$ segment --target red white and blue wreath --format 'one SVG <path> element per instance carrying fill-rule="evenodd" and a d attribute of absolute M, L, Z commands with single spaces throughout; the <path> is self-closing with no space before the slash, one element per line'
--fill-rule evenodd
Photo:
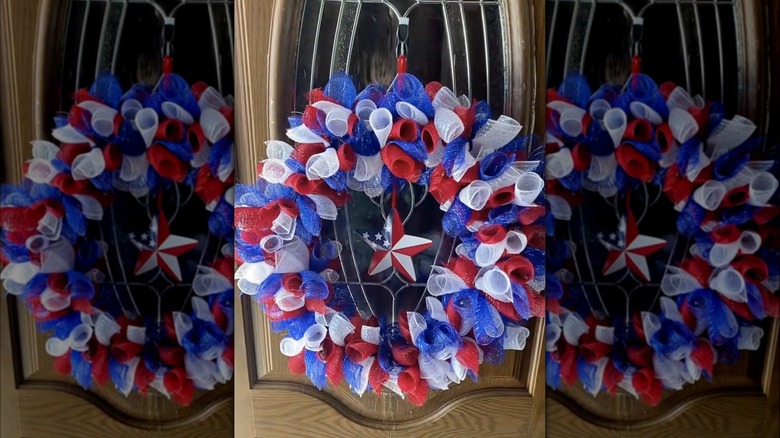
<path fill-rule="evenodd" d="M 339 73 L 323 88 L 309 93 L 309 103 L 302 115 L 291 117 L 287 134 L 296 146 L 279 141 L 267 142 L 267 159 L 258 165 L 258 182 L 253 186 L 236 186 L 236 219 L 237 287 L 261 304 L 275 332 L 287 332 L 280 349 L 289 359 L 289 368 L 296 376 L 305 373 L 318 389 L 346 380 L 352 391 L 361 395 L 369 388 L 378 394 L 386 387 L 419 406 L 425 403 L 430 389 L 443 390 L 470 377 L 476 381 L 481 361 L 501 363 L 505 349 L 523 349 L 530 331 L 521 322 L 543 314 L 544 260 L 544 208 L 536 203 L 544 182 L 536 171 L 540 162 L 522 162 L 529 139 L 519 137 L 520 123 L 504 115 L 494 121 L 487 102 L 472 102 L 438 83 L 423 84 L 411 74 L 399 73 L 390 89 L 374 84 L 359 93 L 349 77 Z M 426 312 L 401 312 L 398 323 L 359 316 L 348 285 L 340 281 L 339 243 L 320 236 L 324 221 L 334 221 L 354 190 L 372 197 L 392 196 L 411 183 L 427 188 L 444 212 L 443 230 L 461 242 L 448 266 L 434 266 L 431 273 L 415 272 L 414 256 L 432 244 L 430 240 L 406 234 L 396 209 L 391 210 L 381 233 L 358 233 L 375 252 L 368 270 L 369 276 L 391 268 L 409 280 L 427 281 Z"/>
<path fill-rule="evenodd" d="M 739 115 L 727 120 L 722 104 L 691 97 L 685 89 L 667 81 L 659 87 L 650 77 L 639 72 L 639 59 L 624 88 L 607 84 L 592 93 L 584 76 L 572 73 L 558 89 L 548 91 L 546 155 L 546 194 L 550 215 L 548 225 L 549 244 L 547 290 L 547 383 L 554 388 L 580 380 L 587 391 L 595 396 L 602 390 L 614 394 L 618 386 L 652 406 L 659 404 L 664 389 L 677 390 L 704 377 L 711 380 L 715 362 L 734 362 L 740 350 L 758 350 L 763 333 L 758 324 L 766 317 L 778 317 L 780 276 L 780 236 L 778 229 L 776 162 L 758 161 L 760 141 L 754 136 L 755 124 Z M 668 241 L 641 234 L 631 209 L 631 192 L 638 194 L 644 185 L 658 187 L 674 207 L 661 215 L 675 214 L 677 231 L 693 242 L 681 263 L 664 267 L 658 308 L 634 310 L 624 318 L 596 316 L 587 303 L 583 288 L 574 283 L 573 253 L 579 245 L 555 235 L 556 226 L 572 220 L 572 212 L 589 192 L 627 205 L 617 231 L 598 238 L 607 249 L 602 275 L 627 272 L 645 283 L 650 281 L 648 262 Z"/>
<path fill-rule="evenodd" d="M 189 405 L 195 389 L 210 389 L 231 379 L 233 367 L 233 259 L 232 255 L 233 111 L 230 102 L 203 82 L 189 86 L 183 78 L 170 72 L 171 60 L 166 59 L 166 71 L 155 88 L 137 84 L 125 93 L 114 75 L 102 73 L 91 87 L 73 93 L 74 104 L 66 116 L 56 116 L 53 136 L 60 144 L 41 140 L 33 142 L 33 158 L 24 165 L 24 182 L 19 186 L 3 185 L 0 206 L 2 213 L 2 277 L 4 289 L 24 300 L 40 330 L 52 333 L 45 350 L 55 358 L 55 369 L 62 374 L 71 374 L 84 389 L 110 380 L 124 396 L 136 390 L 145 394 L 150 387 L 182 404 Z M 163 194 L 179 187 L 188 185 L 209 212 L 208 231 L 226 243 L 213 260 L 196 267 L 190 291 L 195 293 L 179 310 L 148 315 L 126 310 L 114 289 L 107 254 L 112 245 L 136 260 L 133 275 L 160 273 L 173 285 L 184 281 L 178 258 L 196 248 L 198 240 L 173 234 L 164 210 Z M 131 224 L 135 230 L 122 239 L 106 239 L 97 231 L 112 207 L 121 216 L 139 208 L 149 212 L 148 222 Z"/>

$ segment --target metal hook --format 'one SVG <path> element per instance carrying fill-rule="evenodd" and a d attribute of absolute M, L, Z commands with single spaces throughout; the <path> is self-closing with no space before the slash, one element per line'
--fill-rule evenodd
<path fill-rule="evenodd" d="M 396 57 L 405 56 L 408 52 L 408 46 L 407 42 L 409 37 L 409 17 L 400 17 L 397 31 L 398 39 L 398 44 L 396 52 Z"/>
<path fill-rule="evenodd" d="M 175 26 L 175 18 L 171 16 L 165 16 L 164 21 L 163 32 L 164 56 L 172 56 L 172 41 L 174 36 Z"/>
<path fill-rule="evenodd" d="M 174 15 L 180 7 L 186 4 L 186 0 L 182 0 L 172 9 L 170 13 L 166 13 L 165 9 L 153 0 L 146 0 L 160 15 L 164 19 L 164 24 L 162 33 L 163 43 L 163 56 L 171 56 L 173 48 L 172 45 L 172 41 L 174 36 L 175 24 L 175 20 Z"/>
<path fill-rule="evenodd" d="M 632 19 L 631 44 L 631 57 L 637 56 L 641 56 L 641 44 L 643 33 L 644 18 L 640 16 L 633 16 Z"/>

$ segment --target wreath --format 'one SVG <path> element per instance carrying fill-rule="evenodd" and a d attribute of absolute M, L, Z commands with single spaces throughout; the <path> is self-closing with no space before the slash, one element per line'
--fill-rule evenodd
<path fill-rule="evenodd" d="M 525 161 L 531 138 L 519 137 L 520 123 L 504 115 L 494 121 L 487 102 L 473 102 L 434 81 L 425 86 L 414 76 L 401 71 L 389 88 L 371 84 L 359 94 L 349 77 L 337 73 L 324 88 L 310 91 L 304 113 L 291 117 L 287 135 L 296 145 L 275 141 L 267 142 L 267 159 L 259 164 L 257 184 L 236 187 L 237 287 L 260 303 L 270 321 L 272 330 L 287 333 L 280 346 L 294 375 L 305 374 L 318 389 L 346 380 L 351 390 L 361 396 L 369 388 L 378 394 L 386 387 L 417 405 L 424 405 L 430 389 L 443 390 L 468 378 L 476 380 L 483 358 L 494 365 L 503 361 L 505 349 L 523 349 L 530 331 L 521 322 L 543 314 L 544 262 L 544 208 L 536 203 L 544 183 L 537 171 L 541 161 Z M 359 313 L 348 284 L 341 281 L 340 242 L 324 237 L 323 222 L 336 220 L 353 191 L 375 199 L 388 194 L 392 205 L 382 232 L 349 231 L 375 251 L 367 275 L 393 269 L 398 278 L 426 282 L 425 311 L 401 312 L 396 321 Z M 430 273 L 416 273 L 413 257 L 430 246 L 431 240 L 407 235 L 395 204 L 399 190 L 410 185 L 421 187 L 433 196 L 444 213 L 442 226 L 447 235 L 459 239 L 456 254 L 445 266 L 433 266 Z"/>
<path fill-rule="evenodd" d="M 2 261 L 6 266 L 0 275 L 5 290 L 25 301 L 40 331 L 53 333 L 46 343 L 46 352 L 53 356 L 56 371 L 73 376 L 84 389 L 111 381 L 124 396 L 134 390 L 146 394 L 150 387 L 184 405 L 190 404 L 194 389 L 206 390 L 231 379 L 233 366 L 232 205 L 233 166 L 232 106 L 213 88 L 199 82 L 190 87 L 183 78 L 170 72 L 171 61 L 166 58 L 166 71 L 155 88 L 137 84 L 124 93 L 116 76 L 102 73 L 91 87 L 74 92 L 70 113 L 55 117 L 53 136 L 60 144 L 41 140 L 33 142 L 33 158 L 24 165 L 24 180 L 21 186 L 3 186 L 0 207 L 2 214 Z M 182 284 L 184 274 L 177 258 L 200 244 L 196 239 L 172 234 L 164 208 L 171 205 L 165 195 L 175 190 L 178 196 L 180 187 L 190 188 L 208 211 L 208 231 L 226 243 L 211 262 L 197 266 L 180 309 L 155 309 L 148 311 L 127 305 L 127 299 L 136 304 L 128 284 L 127 295 L 120 295 L 108 256 L 114 248 L 137 258 L 133 274 L 142 282 L 163 278 L 173 287 Z M 148 229 L 117 238 L 117 217 L 132 216 L 124 225 L 134 229 L 149 223 Z M 113 237 L 103 233 L 113 228 Z"/>
<path fill-rule="evenodd" d="M 652 406 L 659 404 L 663 389 L 677 390 L 704 377 L 711 380 L 715 362 L 733 363 L 741 350 L 758 350 L 762 339 L 761 319 L 778 316 L 779 250 L 776 164 L 771 161 L 750 161 L 759 157 L 761 141 L 754 135 L 755 125 L 739 115 L 727 120 L 722 104 L 691 97 L 685 89 L 667 81 L 659 87 L 650 77 L 639 72 L 640 60 L 635 58 L 633 71 L 624 87 L 605 85 L 592 93 L 585 78 L 578 73 L 570 74 L 558 89 L 547 91 L 547 200 L 549 207 L 548 235 L 549 239 L 546 346 L 548 384 L 556 390 L 562 381 L 571 386 L 578 378 L 593 396 L 604 390 L 614 395 L 618 386 Z M 662 265 L 660 296 L 644 309 L 625 310 L 625 315 L 606 315 L 603 309 L 594 312 L 582 284 L 574 282 L 574 251 L 588 243 L 567 241 L 555 232 L 572 220 L 573 209 L 595 193 L 617 206 L 624 201 L 626 206 L 616 232 L 595 236 L 606 251 L 602 275 L 631 275 L 640 283 L 649 283 L 651 255 L 667 245 L 667 240 L 640 234 L 632 209 L 631 197 L 646 193 L 653 186 L 673 205 L 677 233 L 692 242 L 680 264 Z"/>

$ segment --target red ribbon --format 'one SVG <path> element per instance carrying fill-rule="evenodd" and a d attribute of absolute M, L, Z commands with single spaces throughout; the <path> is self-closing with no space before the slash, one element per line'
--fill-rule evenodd
<path fill-rule="evenodd" d="M 658 127 L 655 133 L 656 142 L 659 146 L 662 153 L 666 153 L 673 144 L 674 142 L 674 138 L 670 127 L 667 122 L 665 122 Z"/>
<path fill-rule="evenodd" d="M 611 352 L 613 346 L 598 341 L 593 334 L 587 333 L 581 337 L 578 350 L 581 357 L 589 363 L 594 363 L 604 357 Z"/>
<path fill-rule="evenodd" d="M 154 138 L 175 142 L 178 142 L 182 140 L 184 136 L 184 126 L 182 122 L 176 119 L 166 119 L 159 124 Z"/>
<path fill-rule="evenodd" d="M 98 384 L 102 385 L 106 383 L 110 377 L 108 363 L 109 365 L 109 348 L 95 341 L 94 346 L 90 345 L 90 357 L 92 374 Z M 143 360 L 139 361 L 139 365 L 144 362 Z"/>
<path fill-rule="evenodd" d="M 135 386 L 138 388 L 141 393 L 145 395 L 147 391 L 148 386 L 154 381 L 156 377 L 154 373 L 147 367 L 144 360 L 140 360 L 136 368 L 134 379 Z"/>
<path fill-rule="evenodd" d="M 464 127 L 464 131 L 461 137 L 464 138 L 471 138 L 472 134 L 472 128 L 476 120 L 476 102 L 468 108 L 462 107 L 458 107 L 453 110 L 463 123 Z"/>
<path fill-rule="evenodd" d="M 119 147 L 113 143 L 107 145 L 103 150 L 103 156 L 105 163 L 105 171 L 112 172 L 120 169 L 122 164 L 123 156 Z"/>
<path fill-rule="evenodd" d="M 345 354 L 353 363 L 358 364 L 362 362 L 369 357 L 375 355 L 378 351 L 378 346 L 367 342 L 361 339 L 355 339 L 350 342 L 348 342 L 345 348 Z"/>
<path fill-rule="evenodd" d="M 410 402 L 415 405 L 421 406 L 426 402 L 428 391 L 428 387 L 426 381 L 420 378 L 420 372 L 418 366 L 409 367 L 400 373 L 398 379 L 398 385 L 401 390 L 406 393 Z"/>
<path fill-rule="evenodd" d="M 735 224 L 729 224 L 724 226 L 719 227 L 712 231 L 710 235 L 714 243 L 721 244 L 730 244 L 735 242 L 739 240 L 741 235 L 741 231 Z"/>
<path fill-rule="evenodd" d="M 163 383 L 166 390 L 173 395 L 175 401 L 179 404 L 184 406 L 188 406 L 192 399 L 194 392 L 194 386 L 192 382 L 186 378 L 186 373 L 183 367 L 179 367 L 165 373 L 163 380 Z"/>
<path fill-rule="evenodd" d="M 497 208 L 504 205 L 511 203 L 515 200 L 514 186 L 510 185 L 502 188 L 492 193 L 486 205 L 490 208 Z"/>
<path fill-rule="evenodd" d="M 691 275 L 698 281 L 700 285 L 705 285 L 709 283 L 709 279 L 712 273 L 713 269 L 708 262 L 700 258 L 688 258 L 681 263 L 681 268 L 683 269 Z"/>
<path fill-rule="evenodd" d="M 202 81 L 194 82 L 191 86 L 191 91 L 195 97 L 196 100 L 200 100 L 202 94 L 209 86 L 206 82 Z"/>
<path fill-rule="evenodd" d="M 221 355 L 222 360 L 230 367 L 233 368 L 234 366 L 234 347 L 232 344 L 232 339 L 231 341 L 231 345 L 226 346 L 223 351 Z"/>
<path fill-rule="evenodd" d="M 415 345 L 398 343 L 392 346 L 391 350 L 394 361 L 403 366 L 413 366 L 418 363 L 419 351 Z"/>
<path fill-rule="evenodd" d="M 726 193 L 721 203 L 721 208 L 727 208 L 736 206 L 741 205 L 745 203 L 749 200 L 749 187 L 745 185 L 733 189 Z"/>
<path fill-rule="evenodd" d="M 390 378 L 390 375 L 384 370 L 381 367 L 378 360 L 374 360 L 369 371 L 369 384 L 373 390 L 377 394 L 381 394 L 383 386 Z"/>
<path fill-rule="evenodd" d="M 289 358 L 288 363 L 288 368 L 291 374 L 295 376 L 299 376 L 304 374 L 306 370 L 305 357 L 305 350 L 299 354 L 295 356 Z"/>
<path fill-rule="evenodd" d="M 627 354 L 630 361 L 634 364 L 638 366 L 652 366 L 653 351 L 650 347 L 645 345 L 646 346 L 629 346 L 627 349 Z"/>
<path fill-rule="evenodd" d="M 753 215 L 753 219 L 757 225 L 765 225 L 780 214 L 780 206 L 767 206 L 756 209 Z"/>
<path fill-rule="evenodd" d="M 357 155 L 351 145 L 347 143 L 345 143 L 338 149 L 337 154 L 339 162 L 339 171 L 348 171 L 353 170 L 357 162 Z"/>
<path fill-rule="evenodd" d="M 660 85 L 659 90 L 661 93 L 665 101 L 669 99 L 669 97 L 673 91 L 677 88 L 677 84 L 674 83 L 670 81 L 667 81 Z"/>
<path fill-rule="evenodd" d="M 703 339 L 699 338 L 697 344 L 691 352 L 690 357 L 694 364 L 706 371 L 711 376 L 713 372 L 714 362 L 714 355 L 713 350 L 709 342 Z"/>
<path fill-rule="evenodd" d="M 612 360 L 608 360 L 604 372 L 603 379 L 603 383 L 607 390 L 610 394 L 615 395 L 618 385 L 622 382 L 624 378 L 624 374 L 617 369 L 614 364 Z"/>
<path fill-rule="evenodd" d="M 634 373 L 632 377 L 632 385 L 636 391 L 640 394 L 644 394 L 650 390 L 655 379 L 653 369 L 649 367 L 643 367 Z"/>
<path fill-rule="evenodd" d="M 179 366 L 183 366 L 184 362 L 185 351 L 182 347 L 178 346 L 160 346 L 158 352 L 159 356 L 162 363 L 168 366 L 175 367 Z"/>
<path fill-rule="evenodd" d="M 60 356 L 54 357 L 54 368 L 56 372 L 60 375 L 66 375 L 70 374 L 72 369 L 71 364 L 71 351 L 69 348 L 66 353 Z"/>
<path fill-rule="evenodd" d="M 183 182 L 189 170 L 189 164 L 183 161 L 162 145 L 155 144 L 147 150 L 147 155 L 150 165 L 154 168 L 157 173 L 163 177 L 179 183 Z"/>
<path fill-rule="evenodd" d="M 305 166 L 311 156 L 324 152 L 326 148 L 322 143 L 307 143 L 296 145 L 291 154 L 290 157 Z"/>
<path fill-rule="evenodd" d="M 90 152 L 92 148 L 88 143 L 78 143 L 76 144 L 62 144 L 59 151 L 57 153 L 56 157 L 69 165 L 71 165 L 74 159 L 78 156 L 82 154 Z"/>
<path fill-rule="evenodd" d="M 645 182 L 652 182 L 657 172 L 657 163 L 653 163 L 646 157 L 629 144 L 624 144 L 616 149 L 616 159 L 625 172 L 630 176 Z"/>
<path fill-rule="evenodd" d="M 666 195 L 675 205 L 688 200 L 694 188 L 694 184 L 685 177 L 679 173 L 679 169 L 676 165 L 672 165 L 666 173 L 664 180 L 663 191 Z"/>
<path fill-rule="evenodd" d="M 422 129 L 421 138 L 426 147 L 429 154 L 433 153 L 440 141 L 440 137 L 436 128 L 434 122 L 430 122 Z"/>
<path fill-rule="evenodd" d="M 507 260 L 497 263 L 497 267 L 505 272 L 513 283 L 521 284 L 525 284 L 532 280 L 535 274 L 533 264 L 528 259 L 521 255 L 513 255 Z"/>
<path fill-rule="evenodd" d="M 407 142 L 416 142 L 419 135 L 419 129 L 417 124 L 415 121 L 408 119 L 401 119 L 396 121 L 393 126 L 388 138 L 392 140 L 399 140 Z"/>
<path fill-rule="evenodd" d="M 326 375 L 328 379 L 334 386 L 338 386 L 343 378 L 343 368 L 344 348 L 334 344 L 330 338 L 326 338 L 322 344 L 322 349 L 318 353 L 319 359 L 326 363 Z"/>
<path fill-rule="evenodd" d="M 577 348 L 571 345 L 566 342 L 558 343 L 559 347 L 559 351 L 563 350 L 560 354 L 560 370 L 561 376 L 566 383 L 570 386 L 575 382 L 578 376 L 577 371 Z"/>
<path fill-rule="evenodd" d="M 650 141 L 653 136 L 652 126 L 648 120 L 638 118 L 628 123 L 624 136 L 627 139 L 645 143 Z"/>
<path fill-rule="evenodd" d="M 119 340 L 111 343 L 111 354 L 118 362 L 125 364 L 134 358 L 140 355 L 143 350 L 143 345 L 138 344 L 128 340 L 123 335 Z"/>
<path fill-rule="evenodd" d="M 425 89 L 426 93 L 431 101 L 433 101 L 436 95 L 443 86 L 441 83 L 434 81 L 428 83 L 425 87 Z"/>
<path fill-rule="evenodd" d="M 734 269 L 741 273 L 746 280 L 756 285 L 762 284 L 769 277 L 768 266 L 764 260 L 757 256 L 753 255 L 749 255 L 743 257 L 732 265 Z"/>
<path fill-rule="evenodd" d="M 424 169 L 423 163 L 415 160 L 405 152 L 397 144 L 391 143 L 382 148 L 381 155 L 383 161 L 394 176 L 412 182 L 417 182 Z"/>
<path fill-rule="evenodd" d="M 477 273 L 478 273 L 478 269 L 473 262 L 460 256 L 450 260 L 448 268 L 461 278 L 470 288 L 473 288 Z"/>
<path fill-rule="evenodd" d="M 187 134 L 187 138 L 189 143 L 192 148 L 193 152 L 197 153 L 207 142 L 205 135 L 199 122 L 196 122 L 188 128 Z"/>
<path fill-rule="evenodd" d="M 528 242 L 528 246 L 533 248 L 544 249 L 546 242 L 546 234 L 545 236 L 546 228 L 542 225 L 531 225 L 529 226 L 522 226 L 521 231 L 526 235 Z"/>
<path fill-rule="evenodd" d="M 322 131 L 323 128 L 319 120 L 318 116 L 320 112 L 316 107 L 310 105 L 305 108 L 302 117 L 302 124 L 311 130 L 318 131 Z"/>
<path fill-rule="evenodd" d="M 529 225 L 534 223 L 541 219 L 545 216 L 545 208 L 542 206 L 533 206 L 521 208 L 518 214 L 518 219 L 522 225 Z"/>
<path fill-rule="evenodd" d="M 461 184 L 450 177 L 446 176 L 446 172 L 440 164 L 432 172 L 430 181 L 429 190 L 430 194 L 437 200 L 440 205 L 446 203 L 455 198 L 461 188 Z"/>
<path fill-rule="evenodd" d="M 502 315 L 510 319 L 515 320 L 520 320 L 521 318 L 517 311 L 512 303 L 504 302 L 500 301 L 489 295 L 483 292 L 482 291 L 482 296 Z"/>
<path fill-rule="evenodd" d="M 450 323 L 456 330 L 460 330 L 462 322 L 462 318 L 455 305 L 454 300 L 450 300 L 447 305 L 445 309 L 446 314 Z"/>
<path fill-rule="evenodd" d="M 462 347 L 456 354 L 456 359 L 465 367 L 476 374 L 478 374 L 479 368 L 479 351 L 477 345 L 472 342 L 464 342 Z"/>
<path fill-rule="evenodd" d="M 589 152 L 586 147 L 579 143 L 577 143 L 574 147 L 571 152 L 575 171 L 583 171 L 587 170 L 590 166 L 591 160 L 591 156 Z"/>
<path fill-rule="evenodd" d="M 487 244 L 494 244 L 502 242 L 506 239 L 507 232 L 502 225 L 495 224 L 484 226 L 477 231 L 476 238 L 481 242 Z"/>

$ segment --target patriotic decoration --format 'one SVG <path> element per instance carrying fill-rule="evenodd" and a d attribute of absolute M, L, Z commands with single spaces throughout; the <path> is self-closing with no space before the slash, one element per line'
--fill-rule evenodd
<path fill-rule="evenodd" d="M 650 275 L 646 257 L 666 246 L 666 240 L 638 234 L 637 225 L 633 213 L 629 210 L 626 216 L 622 218 L 617 232 L 609 234 L 607 238 L 600 233 L 599 239 L 606 248 L 610 250 L 604 265 L 603 274 L 608 275 L 619 271 L 628 268 L 645 281 L 650 282 Z"/>
<path fill-rule="evenodd" d="M 483 359 L 495 364 L 502 362 L 506 349 L 523 349 L 530 332 L 522 323 L 543 314 L 544 264 L 544 208 L 537 203 L 542 189 L 541 161 L 527 154 L 531 138 L 518 137 L 521 125 L 505 115 L 494 120 L 487 102 L 474 102 L 435 82 L 425 85 L 401 68 L 391 87 L 371 85 L 359 93 L 349 77 L 337 73 L 324 88 L 308 93 L 309 104 L 301 115 L 291 117 L 287 135 L 294 143 L 267 141 L 267 158 L 258 165 L 256 185 L 236 187 L 236 231 L 237 287 L 260 303 L 274 330 L 286 334 L 279 348 L 289 359 L 290 373 L 307 376 L 318 389 L 345 382 L 354 393 L 392 391 L 416 405 L 424 405 L 431 390 L 445 390 L 467 378 L 476 379 Z M 360 313 L 341 269 L 342 243 L 327 239 L 324 224 L 337 219 L 354 194 L 363 193 L 369 198 L 387 196 L 395 200 L 399 191 L 412 185 L 426 188 L 444 212 L 442 230 L 457 241 L 457 254 L 444 265 L 421 271 L 416 257 L 432 245 L 431 240 L 406 234 L 394 200 L 382 230 L 355 230 L 352 241 L 375 250 L 370 265 L 361 276 L 372 276 L 392 269 L 400 279 L 427 285 L 424 310 L 402 309 L 396 321 Z"/>
<path fill-rule="evenodd" d="M 375 275 L 392 267 L 410 281 L 417 281 L 412 257 L 427 249 L 432 244 L 431 240 L 404 234 L 403 225 L 397 211 L 392 208 L 381 233 L 370 234 L 366 231 L 360 233 L 368 245 L 372 247 L 375 251 L 369 270 L 369 275 Z"/>
<path fill-rule="evenodd" d="M 780 306 L 777 291 L 780 286 L 780 253 L 777 163 L 762 156 L 760 139 L 754 136 L 755 124 L 739 115 L 728 119 L 721 104 L 690 96 L 686 90 L 670 82 L 659 85 L 640 71 L 641 63 L 638 57 L 634 61 L 634 69 L 625 86 L 605 85 L 592 93 L 585 78 L 575 72 L 556 90 L 547 91 L 546 198 L 549 207 L 547 277 L 547 382 L 553 389 L 579 381 L 594 396 L 603 390 L 613 394 L 620 388 L 653 406 L 659 404 L 664 390 L 675 391 L 702 378 L 712 379 L 714 364 L 735 362 L 741 350 L 758 350 L 763 334 L 761 319 L 778 317 Z M 641 284 L 658 283 L 659 296 L 648 309 L 631 308 L 630 313 L 606 315 L 589 305 L 586 287 L 576 281 L 575 251 L 589 243 L 567 241 L 554 232 L 574 220 L 584 220 L 582 214 L 573 219 L 575 208 L 582 212 L 587 198 L 597 196 L 604 198 L 623 217 L 615 233 L 598 233 L 596 239 L 607 251 L 602 275 L 629 275 Z M 662 275 L 650 268 L 662 262 L 658 256 L 667 246 L 667 240 L 640 234 L 630 200 L 631 194 L 650 189 L 663 193 L 670 211 L 652 211 L 662 220 L 671 214 L 680 237 L 691 241 L 680 264 L 665 265 Z"/>
<path fill-rule="evenodd" d="M 5 290 L 25 301 L 39 329 L 52 335 L 45 344 L 59 374 L 71 374 L 84 389 L 111 381 L 124 396 L 135 390 L 145 395 L 150 387 L 181 405 L 189 404 L 196 390 L 208 390 L 231 379 L 233 367 L 232 200 L 233 170 L 233 111 L 230 100 L 204 83 L 189 84 L 170 70 L 172 62 L 166 57 L 166 69 L 156 87 L 138 84 L 123 92 L 117 77 L 104 72 L 89 89 L 78 90 L 73 96 L 74 104 L 68 114 L 56 117 L 52 135 L 58 144 L 43 140 L 33 141 L 32 158 L 24 166 L 24 180 L 20 186 L 3 185 L 0 200 L 2 216 L 2 251 L 0 260 L 5 266 L 0 276 Z M 117 286 L 108 261 L 112 250 L 137 261 L 133 274 L 144 279 L 160 277 L 170 285 L 187 285 L 191 291 L 182 297 L 181 310 L 150 314 L 125 306 L 115 290 L 121 289 L 132 295 L 134 286 Z M 163 196 L 187 186 L 194 195 L 192 202 L 200 202 L 211 215 L 201 228 L 226 242 L 219 254 L 185 279 L 178 259 L 195 250 L 198 240 L 175 234 L 182 221 L 169 222 L 165 210 L 173 210 Z M 113 216 L 130 216 L 137 211 L 149 216 L 148 229 L 119 229 Z M 104 225 L 114 233 L 100 232 Z"/>
<path fill-rule="evenodd" d="M 170 276 L 177 281 L 182 281 L 182 276 L 177 257 L 191 250 L 197 246 L 197 240 L 181 236 L 172 235 L 169 230 L 169 225 L 164 213 L 161 208 L 158 216 L 153 218 L 149 232 L 141 234 L 141 240 L 135 240 L 131 232 L 130 238 L 141 250 L 134 272 L 136 276 L 160 267 Z"/>

